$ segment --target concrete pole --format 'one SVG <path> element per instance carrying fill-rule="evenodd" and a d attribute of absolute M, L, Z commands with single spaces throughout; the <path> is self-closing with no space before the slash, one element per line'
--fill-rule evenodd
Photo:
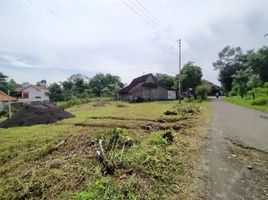
<path fill-rule="evenodd" d="M 11 117 L 11 109 L 10 96 L 10 90 L 8 90 L 8 104 L 9 116 L 9 120 Z"/>
<path fill-rule="evenodd" d="M 179 46 L 179 99 L 181 99 L 181 39 L 178 40 Z"/>

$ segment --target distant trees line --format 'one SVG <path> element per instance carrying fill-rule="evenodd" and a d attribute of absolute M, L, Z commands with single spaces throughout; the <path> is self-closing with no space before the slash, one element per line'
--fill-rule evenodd
<path fill-rule="evenodd" d="M 258 51 L 250 50 L 245 52 L 239 47 L 235 47 L 225 46 L 223 50 L 219 52 L 217 60 L 213 63 L 214 69 L 219 71 L 219 79 L 226 93 L 230 95 L 239 95 L 243 98 L 249 91 L 253 91 L 254 88 L 261 87 L 263 86 L 265 82 L 268 82 L 268 46 L 265 46 L 257 50 Z"/>
<path fill-rule="evenodd" d="M 73 99 L 80 98 L 100 97 L 101 96 L 115 97 L 120 89 L 124 87 L 124 85 L 121 81 L 120 77 L 115 75 L 98 73 L 94 76 L 90 78 L 86 76 L 79 74 L 75 74 L 69 77 L 66 81 L 55 83 L 50 84 L 47 88 L 49 92 L 49 96 L 52 101 L 69 101 Z M 177 90 L 179 87 L 179 81 L 181 81 L 181 85 L 182 91 L 188 91 L 190 87 L 192 92 L 199 91 L 197 90 L 207 93 L 209 89 L 201 82 L 202 75 L 202 71 L 200 66 L 198 66 L 192 62 L 187 62 L 183 67 L 180 75 L 172 76 L 165 74 L 159 73 L 155 74 L 161 86 L 171 90 Z M 17 84 L 12 78 L 10 81 L 7 81 L 7 76 L 0 72 L 0 90 L 7 92 L 7 90 L 10 90 L 12 95 L 16 97 L 16 88 L 25 86 L 30 83 Z M 45 85 L 47 81 L 43 80 L 37 83 L 41 86 Z"/>
<path fill-rule="evenodd" d="M 80 74 L 73 75 L 65 81 L 60 84 L 56 83 L 51 84 L 48 88 L 50 97 L 51 100 L 56 101 L 68 101 L 74 98 L 81 98 L 94 97 L 107 96 L 111 97 L 116 96 L 117 92 L 124 86 L 119 76 L 114 76 L 116 75 L 98 73 L 91 78 L 85 76 Z"/>

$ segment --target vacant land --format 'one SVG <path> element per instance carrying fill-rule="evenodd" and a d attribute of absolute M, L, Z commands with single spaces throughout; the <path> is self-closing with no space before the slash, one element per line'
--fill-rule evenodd
<path fill-rule="evenodd" d="M 184 102 L 180 104 L 176 101 L 170 102 L 158 102 L 131 104 L 114 101 L 99 101 L 73 107 L 67 110 L 75 115 L 75 118 L 69 119 L 50 125 L 41 125 L 4 129 L 0 129 L 0 199 L 198 199 L 203 197 L 197 192 L 203 190 L 198 172 L 199 154 L 203 144 L 202 140 L 206 135 L 206 124 L 209 120 L 211 112 L 208 103 Z M 165 115 L 166 111 L 174 115 Z"/>
<path fill-rule="evenodd" d="M 227 97 L 224 99 L 227 103 L 228 102 L 238 105 L 243 106 L 248 108 L 257 110 L 261 111 L 266 112 L 268 113 L 268 104 L 260 105 L 252 105 L 253 100 L 251 98 L 247 98 L 249 97 L 243 99 L 239 96 L 233 96 L 231 97 Z"/>

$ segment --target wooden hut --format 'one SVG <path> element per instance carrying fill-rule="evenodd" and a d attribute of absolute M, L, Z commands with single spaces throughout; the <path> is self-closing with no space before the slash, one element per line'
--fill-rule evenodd
<path fill-rule="evenodd" d="M 157 80 L 153 75 L 154 74 L 147 74 L 134 79 L 133 80 L 130 84 L 119 91 L 119 99 L 124 100 L 135 100 L 139 99 L 146 100 L 165 100 L 169 99 L 172 95 L 169 94 L 173 92 L 159 85 L 158 81 Z"/>

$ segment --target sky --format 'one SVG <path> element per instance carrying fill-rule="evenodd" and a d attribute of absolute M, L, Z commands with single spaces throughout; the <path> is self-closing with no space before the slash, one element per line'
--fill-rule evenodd
<path fill-rule="evenodd" d="M 182 40 L 182 66 L 190 60 L 202 68 L 203 78 L 216 83 L 218 74 L 213 68 L 212 63 L 217 60 L 218 54 L 226 45 L 241 46 L 243 50 L 256 49 L 268 44 L 268 37 L 264 38 L 264 34 L 268 33 L 268 0 L 262 0 L 147 0 L 0 0 L 0 71 L 19 83 L 26 82 L 35 83 L 43 79 L 50 83 L 66 80 L 70 75 L 79 73 L 91 77 L 98 73 L 109 73 L 120 76 L 123 83 L 128 83 L 135 77 L 149 73 L 165 73 L 173 76 L 179 72 L 178 55 L 178 39 Z"/>

